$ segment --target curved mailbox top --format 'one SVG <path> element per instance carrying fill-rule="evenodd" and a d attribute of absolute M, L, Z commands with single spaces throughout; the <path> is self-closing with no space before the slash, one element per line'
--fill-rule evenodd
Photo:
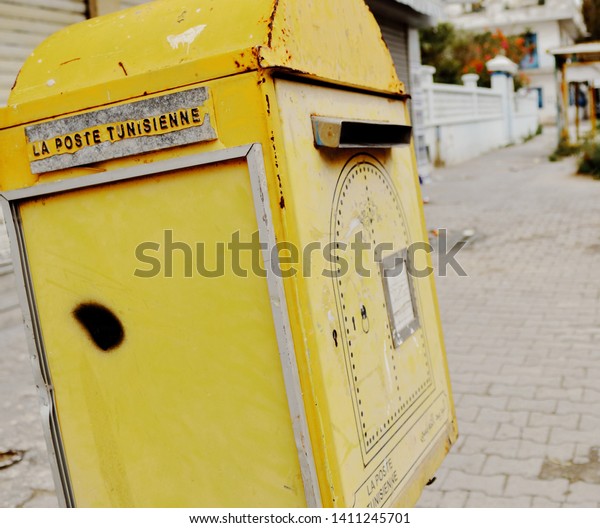
<path fill-rule="evenodd" d="M 376 21 L 363 0 L 159 0 L 109 15 L 88 20 L 63 29 L 46 40 L 33 52 L 24 65 L 9 98 L 7 111 L 9 124 L 18 124 L 208 80 L 254 70 L 278 68 L 330 82 L 392 94 L 403 94 L 403 89 Z"/>

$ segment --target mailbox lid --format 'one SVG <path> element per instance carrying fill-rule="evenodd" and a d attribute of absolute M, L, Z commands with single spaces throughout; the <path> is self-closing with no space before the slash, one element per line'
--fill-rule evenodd
<path fill-rule="evenodd" d="M 56 115 L 206 80 L 263 68 L 282 68 L 337 83 L 397 94 L 402 93 L 402 86 L 396 75 L 393 63 L 374 18 L 362 0 L 257 0 L 250 2 L 235 0 L 160 0 L 76 24 L 54 34 L 35 50 L 24 65 L 9 98 L 8 125 Z M 29 105 L 28 111 L 15 114 L 17 106 Z M 65 94 L 80 94 L 80 97 L 64 97 Z"/>

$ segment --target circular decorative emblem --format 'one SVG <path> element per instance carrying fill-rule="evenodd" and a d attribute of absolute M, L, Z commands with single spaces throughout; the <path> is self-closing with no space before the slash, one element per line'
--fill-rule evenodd
<path fill-rule="evenodd" d="M 332 205 L 331 224 L 331 273 L 335 294 L 339 331 L 333 330 L 333 344 L 343 352 L 349 384 L 351 388 L 357 426 L 365 458 L 370 459 L 378 451 L 377 446 L 396 431 L 410 406 L 429 385 L 430 378 L 428 354 L 419 354 L 426 361 L 427 376 L 419 376 L 421 384 L 406 383 L 406 357 L 402 357 L 405 340 L 412 340 L 408 348 L 425 350 L 422 333 L 417 331 L 419 318 L 412 277 L 407 272 L 407 250 L 410 242 L 406 220 L 399 194 L 384 166 L 373 155 L 361 154 L 353 157 L 347 162 L 340 175 Z"/>

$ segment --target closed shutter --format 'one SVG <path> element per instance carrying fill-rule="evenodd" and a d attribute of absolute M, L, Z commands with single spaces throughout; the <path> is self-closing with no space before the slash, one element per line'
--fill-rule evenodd
<path fill-rule="evenodd" d="M 398 24 L 390 27 L 380 20 L 379 21 L 383 37 L 389 49 L 395 65 L 398 76 L 405 85 L 407 91 L 409 91 L 410 84 L 409 69 L 408 34 L 408 29 L 406 25 Z"/>
<path fill-rule="evenodd" d="M 86 0 L 0 0 L 0 105 L 5 106 L 9 92 L 24 61 L 39 43 L 53 33 L 64 27 L 85 19 L 86 9 Z"/>

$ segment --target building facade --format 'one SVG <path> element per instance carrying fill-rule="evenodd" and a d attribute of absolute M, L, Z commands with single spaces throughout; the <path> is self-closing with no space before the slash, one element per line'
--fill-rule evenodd
<path fill-rule="evenodd" d="M 554 56 L 547 52 L 550 49 L 571 44 L 586 32 L 581 11 L 581 2 L 577 0 L 485 0 L 477 3 L 449 3 L 446 7 L 446 13 L 450 21 L 461 28 L 477 32 L 500 30 L 507 35 L 522 35 L 531 51 L 520 64 L 520 69 L 530 80 L 530 88 L 537 91 L 541 118 L 543 123 L 555 123 L 557 115 L 557 91 L 554 73 Z"/>

